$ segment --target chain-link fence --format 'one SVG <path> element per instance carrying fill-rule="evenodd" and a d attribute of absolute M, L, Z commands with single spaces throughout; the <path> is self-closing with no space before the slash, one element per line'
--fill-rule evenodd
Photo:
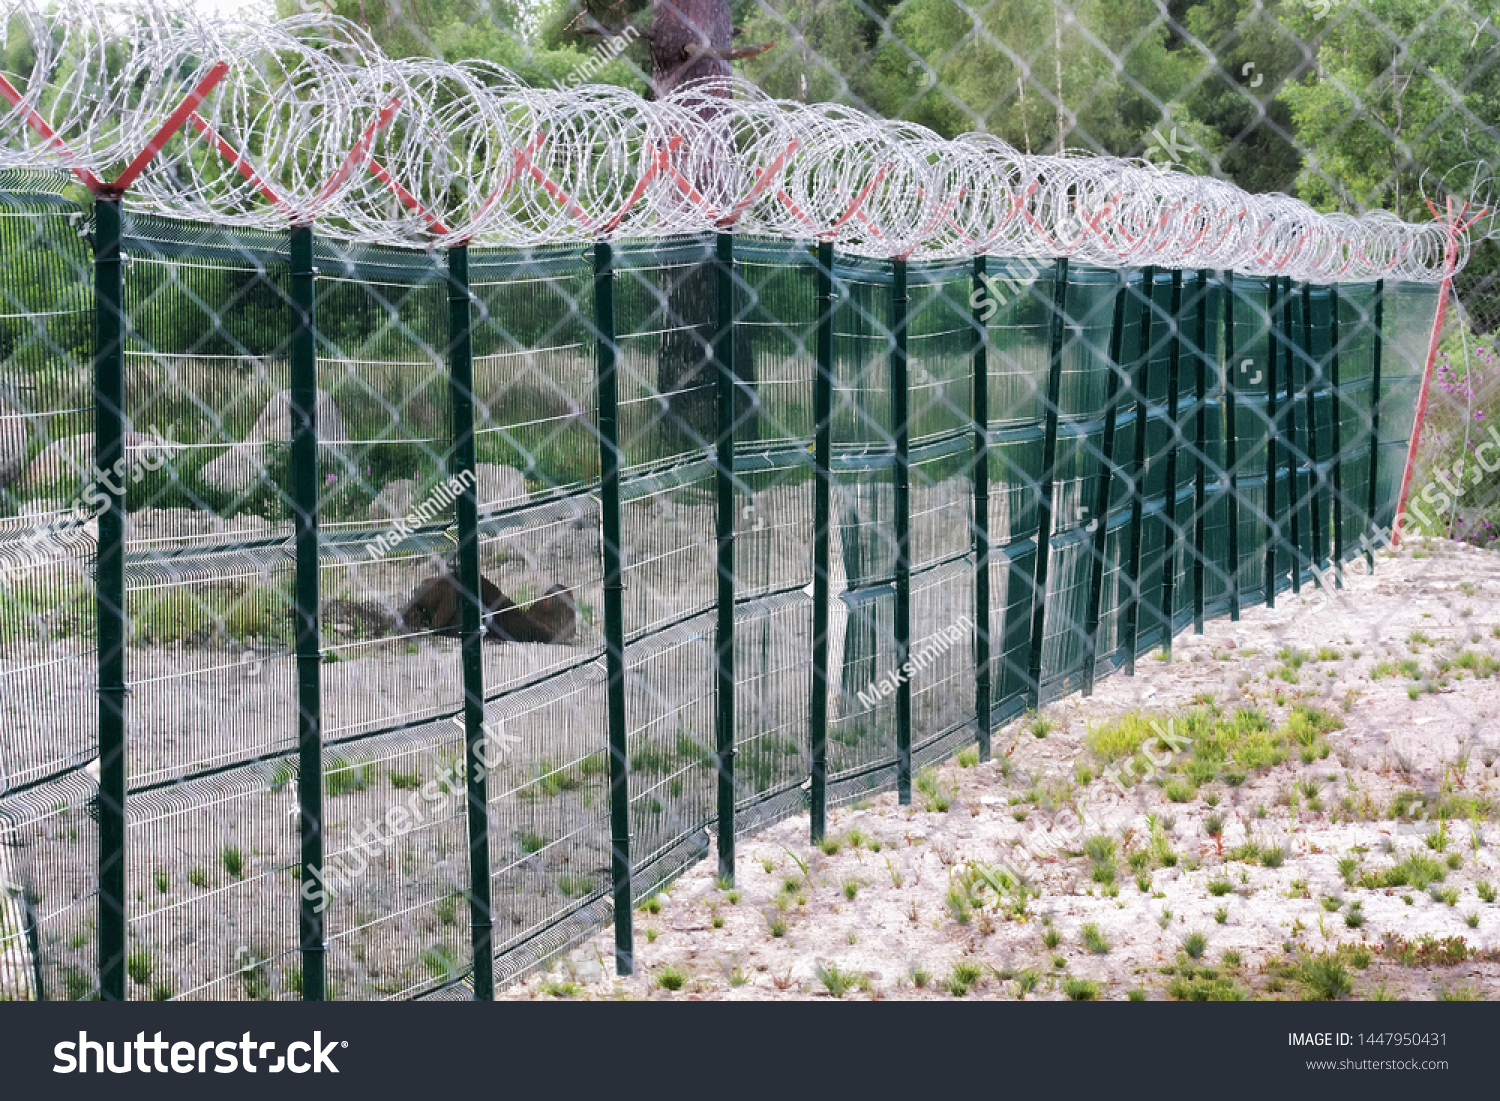
<path fill-rule="evenodd" d="M 362 57 L 325 132 L 286 147 L 240 126 L 315 97 L 237 61 L 214 79 L 261 76 L 267 97 L 203 91 L 217 57 L 201 41 L 133 133 L 163 135 L 134 192 L 97 184 L 90 203 L 59 172 L 13 168 L 0 177 L 5 501 L 0 526 L 4 686 L 0 984 L 14 998 L 481 997 L 613 920 L 620 966 L 631 965 L 633 904 L 710 852 L 732 878 L 735 837 L 808 809 L 817 838 L 829 807 L 889 787 L 910 800 L 913 771 L 1068 693 L 1219 617 L 1337 577 L 1386 538 L 1396 515 L 1441 286 L 1458 262 L 1447 229 L 1335 216 L 1104 159 L 1040 158 L 791 110 L 708 106 L 544 97 L 501 85 L 497 120 L 421 73 L 396 80 Z M 138 106 L 67 96 L 11 66 L 13 162 L 60 160 L 80 176 L 128 162 L 78 119 L 129 119 Z M 396 99 L 419 119 L 485 121 L 483 140 L 449 125 L 474 172 L 461 194 L 432 162 L 432 125 L 402 122 Z M 694 160 L 731 153 L 744 170 L 718 176 Z M 302 43 L 312 69 L 335 50 Z"/>

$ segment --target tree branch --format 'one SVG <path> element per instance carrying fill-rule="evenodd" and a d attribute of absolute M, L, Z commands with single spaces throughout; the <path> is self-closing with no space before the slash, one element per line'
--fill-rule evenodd
<path fill-rule="evenodd" d="M 699 43 L 691 43 L 685 46 L 682 51 L 683 58 L 689 61 L 706 56 L 726 61 L 733 61 L 756 56 L 773 48 L 777 44 L 773 41 L 750 46 L 721 48 L 710 47 Z"/>

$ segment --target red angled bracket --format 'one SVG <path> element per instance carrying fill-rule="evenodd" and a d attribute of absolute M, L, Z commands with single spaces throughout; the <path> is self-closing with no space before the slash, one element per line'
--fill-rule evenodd
<path fill-rule="evenodd" d="M 153 137 L 116 180 L 106 183 L 77 163 L 78 158 L 42 118 L 4 77 L 0 75 L 0 93 L 21 115 L 25 122 L 51 145 L 90 191 L 100 197 L 118 197 L 128 189 L 165 144 L 196 112 L 196 108 L 229 71 L 228 63 L 221 61 L 214 64 Z"/>

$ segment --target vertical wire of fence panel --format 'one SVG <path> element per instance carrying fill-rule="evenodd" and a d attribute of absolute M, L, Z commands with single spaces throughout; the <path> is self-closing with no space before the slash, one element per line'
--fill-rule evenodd
<path fill-rule="evenodd" d="M 1057 456 L 1064 346 L 1067 329 L 1067 295 L 1069 260 L 1063 257 L 1055 260 L 1049 328 L 1049 353 L 1041 475 L 1038 487 L 1038 528 L 1031 586 L 1032 603 L 1027 681 L 1030 708 L 1040 707 L 1045 635 L 1048 573 L 1050 564 L 1054 508 L 1054 482 L 1057 470 Z"/>
<path fill-rule="evenodd" d="M 602 592 L 604 605 L 607 683 L 608 733 L 610 751 L 609 786 L 611 829 L 611 870 L 615 940 L 614 956 L 617 974 L 625 977 L 634 973 L 629 802 L 629 763 L 626 741 L 625 686 L 625 657 L 621 545 L 620 468 L 617 356 L 614 291 L 614 247 L 608 240 L 597 241 L 593 251 L 600 473 L 601 519 L 604 565 Z"/>
<path fill-rule="evenodd" d="M 1162 521 L 1161 582 L 1161 607 L 1163 616 L 1162 643 L 1164 653 L 1170 661 L 1175 623 L 1174 608 L 1177 554 L 1181 544 L 1180 527 L 1177 522 L 1177 487 L 1180 365 L 1182 342 L 1182 270 L 1174 269 L 1171 274 L 1170 306 L 1171 324 L 1168 376 L 1168 423 L 1171 436 L 1166 457 L 1166 491 Z"/>
<path fill-rule="evenodd" d="M 323 757 L 319 615 L 319 582 L 317 372 L 316 359 L 314 241 L 311 226 L 296 226 L 289 236 L 289 285 L 292 313 L 290 399 L 292 498 L 296 568 L 295 609 L 295 646 L 298 686 L 299 803 L 301 826 L 302 884 L 311 883 L 324 864 L 323 811 Z M 326 1001 L 326 945 L 324 911 L 303 891 L 299 925 L 303 973 L 303 998 L 307 1001 Z"/>
<path fill-rule="evenodd" d="M 811 839 L 815 845 L 824 838 L 827 804 L 828 634 L 830 587 L 830 534 L 831 440 L 835 293 L 833 283 L 835 255 L 831 241 L 816 245 L 816 373 L 814 379 L 814 458 L 812 660 L 809 712 L 811 769 L 810 784 Z"/>
<path fill-rule="evenodd" d="M 973 333 L 971 414 L 973 441 L 973 552 L 975 575 L 974 651 L 975 673 L 975 713 L 980 763 L 990 760 L 992 735 L 991 689 L 989 491 L 988 372 L 988 330 L 983 313 L 987 292 L 985 255 L 979 254 L 973 261 L 972 316 Z"/>
<path fill-rule="evenodd" d="M 125 732 L 125 658 L 124 489 L 124 336 L 121 198 L 101 195 L 95 201 L 94 284 L 96 320 L 94 370 L 96 444 L 95 470 L 118 475 L 104 478 L 105 509 L 99 514 L 95 588 L 98 646 L 99 874 L 98 962 L 101 999 L 109 1001 L 125 1001 L 126 951 L 126 873 L 125 850 L 126 749 Z"/>
<path fill-rule="evenodd" d="M 1146 383 L 1153 344 L 1152 335 L 1154 284 L 1157 269 L 1147 265 L 1142 275 L 1138 349 L 1130 383 L 1133 408 L 1133 450 L 1129 476 L 1131 507 L 1127 571 L 1124 579 L 1127 586 L 1125 620 L 1121 643 L 1125 650 L 1125 672 L 1133 677 L 1137 652 L 1142 583 L 1141 574 L 1145 496 L 1143 477 L 1146 462 L 1148 413 Z"/>
<path fill-rule="evenodd" d="M 1114 299 L 1108 354 L 1108 376 L 1104 410 L 1105 417 L 1100 456 L 1099 473 L 1093 516 L 1094 527 L 1091 546 L 1089 592 L 1085 626 L 1084 656 L 1081 691 L 1084 696 L 1092 695 L 1096 677 L 1111 503 L 1116 465 L 1115 452 L 1119 403 L 1124 372 L 1121 362 L 1123 334 L 1129 291 L 1128 277 L 1120 272 Z"/>
<path fill-rule="evenodd" d="M 1206 491 L 1206 471 L 1209 464 L 1207 431 L 1208 425 L 1208 311 L 1209 279 L 1208 272 L 1199 269 L 1194 277 L 1193 345 L 1195 407 L 1194 412 L 1194 447 L 1197 458 L 1194 481 L 1193 536 L 1192 540 L 1194 585 L 1193 618 L 1194 633 L 1200 635 L 1204 633 L 1206 564 L 1209 554 L 1206 538 L 1206 526 L 1208 505 Z"/>
<path fill-rule="evenodd" d="M 455 502 L 460 613 L 460 646 L 462 671 L 470 886 L 469 890 L 474 997 L 478 1001 L 494 1000 L 493 924 L 489 838 L 487 765 L 484 722 L 484 676 L 481 643 L 482 602 L 477 509 L 472 346 L 473 315 L 468 245 L 455 245 L 448 250 L 449 353 L 452 448 L 449 473 L 464 484 Z"/>
<path fill-rule="evenodd" d="M 1229 611 L 1231 622 L 1239 622 L 1241 610 L 1240 584 L 1241 574 L 1239 537 L 1240 529 L 1240 512 L 1238 438 L 1238 414 L 1236 396 L 1236 382 L 1238 373 L 1235 333 L 1235 304 L 1236 296 L 1233 271 L 1224 271 L 1223 276 L 1224 293 L 1223 298 L 1224 362 L 1222 375 L 1224 392 L 1224 456 L 1228 479 L 1228 519 Z"/>
<path fill-rule="evenodd" d="M 715 454 L 717 602 L 715 636 L 717 807 L 717 849 L 719 877 L 733 883 L 735 870 L 735 667 L 734 658 L 735 568 L 734 525 L 735 516 L 734 471 L 736 388 L 734 333 L 734 237 L 722 232 L 716 236 L 716 329 L 714 338 L 716 426 Z"/>
<path fill-rule="evenodd" d="M 896 778 L 899 805 L 909 805 L 911 800 L 911 760 L 912 704 L 910 657 L 911 552 L 910 547 L 910 440 L 908 370 L 908 266 L 904 257 L 892 261 L 891 298 L 891 316 L 893 343 L 891 365 L 892 418 L 894 433 L 894 472 L 895 596 L 894 617 L 896 688 Z"/>

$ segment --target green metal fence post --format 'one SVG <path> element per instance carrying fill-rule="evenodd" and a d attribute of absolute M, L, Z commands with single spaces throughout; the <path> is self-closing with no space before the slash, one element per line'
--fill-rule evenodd
<path fill-rule="evenodd" d="M 734 349 L 734 237 L 727 232 L 716 236 L 716 280 L 717 318 L 715 339 L 717 428 L 715 457 L 717 570 L 716 683 L 717 842 L 719 876 L 733 884 L 735 869 L 735 693 L 734 624 L 735 609 L 734 484 L 736 380 Z"/>
<path fill-rule="evenodd" d="M 1340 337 L 1338 284 L 1329 284 L 1330 335 L 1329 378 L 1331 390 L 1330 428 L 1333 459 L 1333 502 L 1332 509 L 1334 577 L 1335 588 L 1343 589 L 1343 566 L 1345 553 L 1343 459 L 1341 421 L 1343 396 L 1341 387 L 1339 357 Z"/>
<path fill-rule="evenodd" d="M 1230 621 L 1238 622 L 1241 614 L 1240 581 L 1241 569 L 1239 539 L 1239 486 L 1236 387 L 1235 382 L 1237 371 L 1234 320 L 1235 289 L 1233 271 L 1224 271 L 1222 275 L 1223 295 L 1224 355 L 1222 377 L 1225 412 L 1224 453 L 1229 485 L 1227 503 L 1227 536 L 1230 571 L 1228 582 Z"/>
<path fill-rule="evenodd" d="M 1131 380 L 1133 403 L 1133 453 L 1129 478 L 1132 496 L 1128 563 L 1124 580 L 1128 586 L 1125 610 L 1125 626 L 1121 637 L 1126 649 L 1125 666 L 1127 675 L 1134 675 L 1138 635 L 1138 621 L 1141 592 L 1140 575 L 1142 553 L 1144 512 L 1144 489 L 1141 476 L 1145 466 L 1148 415 L 1145 390 L 1152 347 L 1152 331 L 1155 266 L 1147 266 L 1143 272 L 1138 356 Z"/>
<path fill-rule="evenodd" d="M 1099 482 L 1095 500 L 1089 597 L 1086 615 L 1084 665 L 1081 693 L 1090 697 L 1094 687 L 1106 557 L 1112 485 L 1115 463 L 1114 455 L 1121 378 L 1124 373 L 1121 363 L 1123 332 L 1128 295 L 1128 278 L 1122 272 L 1114 303 L 1109 348 L 1109 374 L 1105 405 L 1105 419 L 1101 452 Z"/>
<path fill-rule="evenodd" d="M 1206 518 L 1207 416 L 1208 384 L 1207 379 L 1208 347 L 1207 306 L 1210 286 L 1208 272 L 1200 269 L 1195 274 L 1194 346 L 1195 350 L 1195 396 L 1194 445 L 1197 457 L 1194 486 L 1193 544 L 1194 604 L 1194 633 L 1200 635 L 1204 633 L 1206 558 Z"/>
<path fill-rule="evenodd" d="M 1038 529 L 1032 583 L 1032 610 L 1028 672 L 1028 687 L 1031 708 L 1039 708 L 1045 633 L 1046 596 L 1052 534 L 1054 481 L 1056 476 L 1056 457 L 1067 301 L 1068 259 L 1062 256 L 1055 263 L 1049 342 L 1050 346 L 1048 386 L 1046 402 L 1042 472 L 1038 489 L 1039 503 Z"/>
<path fill-rule="evenodd" d="M 96 468 L 107 503 L 98 518 L 98 546 L 95 573 L 98 650 L 99 851 L 98 962 L 101 999 L 120 1002 L 126 999 L 126 748 L 124 723 L 126 614 L 124 570 L 124 337 L 121 199 L 113 194 L 96 196 L 94 244 L 95 337 L 94 360 Z"/>
<path fill-rule="evenodd" d="M 319 615 L 319 459 L 317 415 L 317 376 L 314 305 L 315 297 L 314 236 L 310 225 L 293 226 L 289 241 L 289 278 L 293 323 L 290 347 L 290 402 L 292 486 L 296 577 L 295 645 L 298 686 L 299 799 L 301 814 L 302 885 L 321 877 L 324 860 L 323 807 L 323 753 L 321 722 L 321 661 Z M 302 895 L 300 926 L 304 1001 L 326 1001 L 326 947 L 324 914 L 305 890 Z"/>
<path fill-rule="evenodd" d="M 1279 538 L 1276 479 L 1278 470 L 1279 433 L 1276 420 L 1277 412 L 1276 369 L 1280 361 L 1280 344 L 1277 308 L 1280 282 L 1279 277 L 1273 276 L 1268 280 L 1267 303 L 1268 325 L 1268 363 L 1266 373 L 1267 419 L 1268 425 L 1266 471 L 1266 536 L 1264 576 L 1265 602 L 1268 608 L 1275 607 L 1277 545 Z"/>
<path fill-rule="evenodd" d="M 1170 310 L 1172 319 L 1169 347 L 1168 394 L 1168 423 L 1172 434 L 1166 457 L 1166 485 L 1162 540 L 1160 602 L 1163 619 L 1163 652 L 1170 661 L 1175 623 L 1174 609 L 1176 574 L 1176 554 L 1180 531 L 1176 522 L 1178 445 L 1180 404 L 1179 399 L 1182 316 L 1182 271 L 1174 268 L 1171 277 Z"/>
<path fill-rule="evenodd" d="M 594 271 L 593 282 L 597 361 L 597 395 L 600 448 L 603 581 L 610 778 L 611 862 L 617 975 L 628 976 L 634 972 L 629 797 L 629 766 L 626 739 L 622 548 L 621 543 L 620 456 L 618 440 L 618 395 L 613 246 L 608 240 L 599 240 L 593 250 Z"/>
<path fill-rule="evenodd" d="M 463 484 L 455 503 L 458 542 L 457 555 L 460 607 L 460 644 L 464 695 L 463 716 L 465 743 L 474 998 L 479 1001 L 493 1001 L 493 923 L 486 765 L 484 717 L 484 683 L 481 644 L 482 603 L 476 490 L 472 336 L 473 318 L 468 246 L 458 244 L 448 249 L 449 353 L 453 440 L 449 472 Z"/>
<path fill-rule="evenodd" d="M 988 325 L 983 315 L 987 296 L 985 255 L 981 254 L 974 258 L 971 296 L 974 339 L 971 363 L 972 387 L 971 414 L 973 437 L 973 551 L 975 563 L 975 624 L 974 649 L 976 694 L 975 707 L 979 756 L 981 763 L 990 760 L 992 735 L 991 703 L 990 581 L 988 411 Z"/>
<path fill-rule="evenodd" d="M 894 629 L 896 648 L 895 666 L 897 671 L 896 710 L 897 791 L 899 805 L 909 805 L 911 800 L 911 723 L 910 644 L 910 481 L 907 330 L 908 324 L 907 260 L 897 257 L 893 260 L 891 300 L 894 345 L 891 363 L 892 412 L 895 443 L 894 485 L 894 531 L 896 544 Z"/>
<path fill-rule="evenodd" d="M 1363 526 L 1367 566 L 1371 572 L 1374 568 L 1373 545 L 1377 539 L 1378 461 L 1380 442 L 1380 394 L 1383 347 L 1383 318 L 1384 280 L 1378 280 L 1375 285 L 1370 413 L 1368 487 Z"/>
<path fill-rule="evenodd" d="M 814 452 L 812 664 L 809 709 L 811 842 L 817 845 L 824 837 L 826 824 L 827 780 L 828 632 L 830 589 L 830 530 L 831 440 L 834 317 L 835 293 L 833 288 L 834 254 L 832 242 L 824 241 L 816 245 L 816 299 L 817 303 L 816 366 L 813 389 L 814 405 Z"/>

